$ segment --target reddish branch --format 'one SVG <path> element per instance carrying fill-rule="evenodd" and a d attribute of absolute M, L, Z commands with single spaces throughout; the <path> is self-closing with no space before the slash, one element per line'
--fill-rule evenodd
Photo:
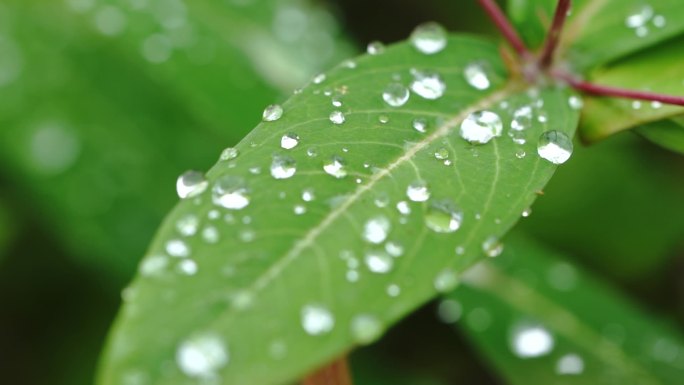
<path fill-rule="evenodd" d="M 505 38 L 518 54 L 521 57 L 527 57 L 531 56 L 530 52 L 519 36 L 516 30 L 499 7 L 494 0 L 479 0 L 479 2 L 489 16 Z"/>
<path fill-rule="evenodd" d="M 302 383 L 302 385 L 352 385 L 352 382 L 346 358 L 342 357 L 306 377 Z"/>
<path fill-rule="evenodd" d="M 551 27 L 549 30 L 543 50 L 539 60 L 541 68 L 549 68 L 553 61 L 555 51 L 558 45 L 559 39 L 569 12 L 571 4 L 571 0 L 559 0 Z"/>

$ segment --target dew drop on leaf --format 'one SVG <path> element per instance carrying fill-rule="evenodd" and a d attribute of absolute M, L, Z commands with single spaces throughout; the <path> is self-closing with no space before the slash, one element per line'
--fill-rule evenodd
<path fill-rule="evenodd" d="M 229 351 L 219 337 L 209 334 L 195 336 L 181 343 L 178 348 L 176 354 L 176 361 L 180 370 L 186 375 L 193 378 L 208 379 L 213 379 L 218 375 L 218 371 L 225 366 L 229 361 Z"/>
<path fill-rule="evenodd" d="M 144 259 L 139 268 L 140 274 L 144 276 L 156 276 L 161 274 L 168 265 L 168 260 L 166 256 L 162 255 L 151 255 Z"/>
<path fill-rule="evenodd" d="M 429 55 L 437 53 L 443 50 L 447 44 L 447 34 L 445 29 L 439 24 L 435 22 L 428 22 L 419 25 L 414 29 L 410 37 L 411 44 L 420 52 Z"/>
<path fill-rule="evenodd" d="M 218 242 L 220 237 L 219 232 L 217 228 L 213 226 L 209 226 L 205 228 L 202 231 L 201 235 L 203 240 L 208 243 L 213 244 Z"/>
<path fill-rule="evenodd" d="M 374 273 L 382 274 L 387 273 L 392 269 L 393 265 L 393 260 L 391 256 L 382 250 L 371 250 L 366 252 L 364 260 L 369 270 Z"/>
<path fill-rule="evenodd" d="M 352 336 L 357 343 L 362 344 L 369 344 L 378 338 L 382 333 L 383 327 L 379 319 L 374 316 L 367 314 L 361 314 L 353 317 L 350 328 Z"/>
<path fill-rule="evenodd" d="M 556 373 L 559 375 L 578 375 L 582 373 L 584 369 L 584 361 L 579 355 L 570 353 L 562 356 L 558 360 L 556 366 Z"/>
<path fill-rule="evenodd" d="M 315 84 L 319 84 L 323 83 L 326 79 L 326 75 L 324 73 L 320 73 L 313 78 L 312 81 Z"/>
<path fill-rule="evenodd" d="M 404 105 L 408 101 L 410 96 L 409 91 L 406 87 L 399 83 L 391 83 L 386 86 L 382 94 L 382 97 L 386 104 L 392 107 L 399 107 Z"/>
<path fill-rule="evenodd" d="M 221 152 L 220 159 L 222 161 L 232 160 L 238 157 L 239 153 L 239 151 L 237 148 L 229 147 L 225 149 Z"/>
<path fill-rule="evenodd" d="M 539 138 L 537 146 L 537 151 L 540 157 L 554 164 L 561 164 L 566 162 L 572 154 L 573 150 L 573 145 L 571 139 L 563 132 L 554 130 L 545 132 Z"/>
<path fill-rule="evenodd" d="M 460 228 L 463 218 L 463 212 L 452 202 L 448 200 L 439 200 L 431 203 L 425 215 L 425 223 L 428 228 L 439 233 L 450 233 L 454 232 Z"/>
<path fill-rule="evenodd" d="M 198 267 L 195 261 L 190 259 L 185 259 L 181 261 L 180 261 L 178 265 L 178 270 L 181 274 L 188 275 L 194 275 L 198 271 Z"/>
<path fill-rule="evenodd" d="M 511 123 L 511 129 L 517 131 L 521 131 L 531 127 L 532 123 L 533 112 L 531 106 L 522 106 L 514 111 Z"/>
<path fill-rule="evenodd" d="M 367 242 L 375 244 L 379 244 L 385 241 L 391 228 L 390 221 L 386 217 L 382 216 L 377 216 L 367 221 L 364 226 L 363 233 L 363 237 Z"/>
<path fill-rule="evenodd" d="M 414 70 L 412 70 L 413 80 L 410 86 L 411 90 L 418 95 L 424 98 L 424 99 L 433 100 L 440 98 L 446 90 L 446 84 L 442 78 L 438 73 Z"/>
<path fill-rule="evenodd" d="M 301 323 L 302 327 L 307 334 L 314 336 L 326 334 L 333 330 L 334 324 L 334 318 L 331 312 L 325 307 L 318 305 L 305 305 L 301 311 Z"/>
<path fill-rule="evenodd" d="M 188 245 L 182 240 L 178 239 L 174 239 L 167 241 L 165 245 L 165 249 L 168 254 L 173 257 L 184 258 L 190 256 L 190 249 Z"/>
<path fill-rule="evenodd" d="M 430 192 L 428 188 L 427 183 L 423 181 L 417 180 L 408 185 L 406 193 L 407 197 L 412 201 L 417 202 L 423 202 L 428 200 L 430 196 Z"/>
<path fill-rule="evenodd" d="M 403 255 L 404 251 L 404 247 L 399 243 L 395 241 L 390 241 L 385 244 L 385 251 L 390 255 L 396 258 L 397 258 Z"/>
<path fill-rule="evenodd" d="M 496 257 L 500 255 L 503 251 L 504 246 L 503 245 L 498 238 L 494 236 L 489 236 L 482 244 L 482 249 L 485 254 L 489 257 Z"/>
<path fill-rule="evenodd" d="M 442 147 L 435 151 L 434 156 L 437 160 L 444 160 L 449 158 L 449 152 L 446 148 Z"/>
<path fill-rule="evenodd" d="M 329 116 L 329 120 L 334 124 L 339 125 L 343 124 L 346 120 L 346 118 L 344 114 L 340 111 L 336 111 L 338 110 L 332 112 Z"/>
<path fill-rule="evenodd" d="M 554 342 L 552 335 L 544 328 L 540 326 L 520 326 L 513 330 L 511 346 L 515 355 L 521 358 L 530 358 L 543 356 L 551 352 Z"/>
<path fill-rule="evenodd" d="M 464 77 L 468 84 L 474 88 L 480 90 L 486 90 L 491 86 L 491 82 L 488 75 L 489 68 L 488 64 L 481 62 L 474 62 L 467 65 L 464 69 Z"/>
<path fill-rule="evenodd" d="M 503 125 L 499 115 L 490 111 L 484 110 L 471 113 L 462 123 L 460 127 L 460 136 L 468 142 L 476 144 L 485 144 L 495 137 L 501 136 Z"/>
<path fill-rule="evenodd" d="M 415 118 L 412 122 L 412 127 L 417 131 L 421 133 L 425 133 L 427 129 L 427 121 L 423 118 Z"/>
<path fill-rule="evenodd" d="M 280 119 L 283 114 L 283 108 L 279 105 L 275 104 L 267 106 L 264 110 L 262 117 L 264 121 L 268 122 L 275 121 L 279 119 Z"/>
<path fill-rule="evenodd" d="M 367 53 L 371 55 L 378 55 L 384 53 L 385 49 L 385 45 L 382 42 L 378 41 L 373 41 L 368 44 L 367 49 Z"/>
<path fill-rule="evenodd" d="M 181 235 L 186 236 L 193 236 L 196 232 L 199 225 L 199 220 L 196 216 L 191 214 L 188 214 L 183 216 L 176 221 L 176 228 Z"/>
<path fill-rule="evenodd" d="M 326 173 L 338 179 L 344 178 L 347 174 L 345 163 L 341 157 L 337 156 L 333 156 L 330 161 L 324 164 L 323 168 Z"/>
<path fill-rule="evenodd" d="M 447 293 L 453 291 L 457 287 L 460 282 L 458 276 L 456 272 L 450 269 L 445 269 L 438 274 L 435 278 L 433 283 L 436 290 L 441 293 Z"/>
<path fill-rule="evenodd" d="M 273 159 L 270 169 L 271 174 L 273 178 L 278 179 L 287 179 L 295 175 L 296 171 L 296 162 L 293 158 L 288 156 L 276 155 Z"/>
<path fill-rule="evenodd" d="M 225 208 L 233 210 L 239 210 L 248 206 L 250 202 L 249 191 L 243 179 L 240 177 L 229 175 L 224 175 L 217 180 L 214 185 L 212 191 L 212 199 L 213 203 Z"/>
<path fill-rule="evenodd" d="M 193 197 L 198 195 L 205 191 L 208 185 L 208 182 L 202 172 L 190 170 L 184 173 L 178 177 L 176 184 L 177 195 L 182 199 Z"/>
<path fill-rule="evenodd" d="M 290 133 L 283 135 L 280 142 L 281 148 L 288 150 L 295 148 L 299 143 L 300 138 L 297 134 L 293 133 Z"/>

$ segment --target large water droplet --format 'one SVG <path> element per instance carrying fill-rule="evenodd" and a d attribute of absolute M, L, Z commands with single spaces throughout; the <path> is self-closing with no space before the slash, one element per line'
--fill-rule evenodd
<path fill-rule="evenodd" d="M 467 65 L 464 69 L 464 76 L 467 82 L 473 87 L 479 90 L 485 90 L 489 88 L 491 84 L 491 82 L 487 73 L 489 70 L 488 64 L 481 62 L 474 62 Z"/>
<path fill-rule="evenodd" d="M 218 336 L 208 334 L 193 337 L 181 343 L 176 352 L 176 361 L 181 371 L 189 377 L 205 379 L 212 379 L 218 375 L 218 371 L 226 365 L 229 361 L 229 352 L 227 348 Z"/>
<path fill-rule="evenodd" d="M 382 98 L 389 106 L 394 107 L 399 107 L 404 105 L 409 99 L 410 94 L 406 87 L 399 83 L 391 83 L 387 86 L 386 86 L 382 94 Z"/>
<path fill-rule="evenodd" d="M 413 92 L 426 99 L 433 100 L 440 98 L 446 90 L 446 84 L 442 78 L 438 73 L 432 72 L 412 70 L 413 80 L 410 87 Z"/>
<path fill-rule="evenodd" d="M 499 115 L 490 111 L 485 110 L 472 113 L 463 121 L 460 127 L 460 136 L 468 142 L 478 144 L 485 144 L 495 137 L 501 136 L 503 125 Z"/>
<path fill-rule="evenodd" d="M 214 185 L 212 191 L 212 199 L 213 203 L 225 208 L 233 210 L 239 210 L 244 208 L 249 205 L 250 202 L 249 191 L 243 179 L 240 177 L 229 175 L 224 175 L 217 180 Z"/>
<path fill-rule="evenodd" d="M 420 52 L 429 55 L 437 53 L 443 50 L 447 44 L 447 34 L 445 29 L 439 24 L 435 22 L 427 22 L 417 26 L 413 31 L 410 37 L 411 44 Z"/>
<path fill-rule="evenodd" d="M 430 192 L 426 182 L 418 180 L 419 181 L 415 181 L 408 185 L 406 193 L 407 197 L 412 201 L 417 202 L 423 202 L 428 200 L 430 196 Z"/>
<path fill-rule="evenodd" d="M 447 269 L 442 271 L 435 277 L 434 282 L 434 286 L 437 291 L 441 293 L 447 293 L 453 291 L 458 285 L 460 283 L 459 278 L 456 272 L 450 269 Z"/>
<path fill-rule="evenodd" d="M 367 314 L 362 314 L 354 317 L 351 322 L 351 333 L 355 341 L 360 344 L 368 344 L 376 340 L 382 334 L 382 325 L 379 319 L 374 316 Z"/>
<path fill-rule="evenodd" d="M 563 132 L 554 130 L 545 132 L 540 136 L 537 147 L 537 151 L 540 157 L 554 164 L 561 164 L 567 161 L 573 153 L 573 145 L 571 139 Z"/>
<path fill-rule="evenodd" d="M 366 253 L 364 261 L 369 270 L 374 273 L 383 274 L 388 272 L 392 269 L 393 265 L 393 258 L 383 250 L 371 250 Z"/>
<path fill-rule="evenodd" d="M 264 110 L 262 117 L 264 122 L 265 121 L 269 122 L 271 121 L 275 121 L 279 119 L 280 119 L 283 114 L 283 108 L 279 105 L 275 104 L 267 106 Z"/>
<path fill-rule="evenodd" d="M 286 156 L 276 155 L 273 159 L 270 169 L 272 177 L 276 179 L 287 179 L 295 175 L 296 171 L 296 161 L 292 157 Z"/>
<path fill-rule="evenodd" d="M 454 232 L 460 228 L 463 218 L 463 212 L 452 202 L 448 200 L 442 200 L 431 203 L 425 215 L 425 222 L 428 228 L 439 233 L 450 233 Z"/>
<path fill-rule="evenodd" d="M 188 171 L 178 177 L 176 184 L 177 195 L 182 199 L 193 197 L 198 195 L 205 191 L 208 185 L 208 182 L 205 177 L 204 174 L 198 171 Z"/>
<path fill-rule="evenodd" d="M 301 313 L 301 324 L 306 333 L 310 335 L 321 335 L 329 333 L 334 328 L 334 318 L 331 312 L 325 307 L 318 305 L 307 305 L 302 308 Z"/>
<path fill-rule="evenodd" d="M 293 133 L 289 133 L 282 136 L 280 144 L 281 144 L 281 148 L 288 150 L 295 148 L 299 143 L 300 138 L 297 134 Z"/>
<path fill-rule="evenodd" d="M 330 161 L 323 166 L 324 171 L 328 174 L 334 177 L 339 179 L 344 178 L 347 174 L 347 172 L 344 160 L 338 156 L 333 156 Z"/>
<path fill-rule="evenodd" d="M 367 241 L 371 243 L 377 244 L 381 243 L 385 241 L 387 237 L 391 227 L 390 221 L 386 217 L 382 216 L 378 216 L 371 219 L 366 222 L 364 226 L 363 234 L 363 238 Z"/>
<path fill-rule="evenodd" d="M 334 124 L 339 125 L 343 124 L 346 120 L 346 118 L 344 114 L 340 111 L 333 111 L 329 116 L 329 120 Z"/>
<path fill-rule="evenodd" d="M 530 358 L 542 356 L 548 354 L 552 350 L 554 343 L 553 337 L 551 335 L 546 329 L 540 326 L 522 326 L 524 327 L 519 327 L 513 331 L 512 344 L 512 350 L 519 358 Z"/>

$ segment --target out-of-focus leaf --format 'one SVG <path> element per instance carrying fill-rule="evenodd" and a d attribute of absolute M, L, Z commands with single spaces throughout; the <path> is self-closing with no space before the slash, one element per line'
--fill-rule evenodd
<path fill-rule="evenodd" d="M 15 224 L 12 223 L 12 218 L 7 206 L 4 200 L 0 198 L 0 263 L 5 255 L 5 250 L 12 239 L 15 233 Z"/>
<path fill-rule="evenodd" d="M 537 155 L 537 141 L 547 129 L 559 130 L 551 138 L 572 137 L 579 113 L 570 106 L 571 91 L 553 86 L 531 92 L 514 80 L 508 81 L 496 44 L 469 37 L 451 36 L 444 51 L 426 56 L 407 42 L 342 64 L 283 104 L 283 114 L 275 107 L 264 112 L 274 119 L 262 123 L 208 173 L 208 187 L 198 183 L 198 196 L 182 201 L 161 226 L 116 323 L 98 380 L 103 385 L 118 383 L 132 371 L 146 377 L 149 384 L 181 384 L 196 379 L 220 377 L 224 384 L 277 384 L 293 380 L 356 345 L 377 339 L 385 328 L 451 284 L 456 275 L 481 257 L 483 248 L 495 253 L 497 241 L 518 219 L 557 167 Z M 481 134 L 501 124 L 509 128 L 513 113 L 523 107 L 524 114 L 515 115 L 525 132 L 503 132 L 484 146 L 469 144 L 458 133 L 464 120 L 467 132 L 474 118 L 486 126 L 474 129 Z M 210 364 L 197 366 L 194 357 L 207 358 Z M 524 145 L 516 135 L 528 137 Z"/>
<path fill-rule="evenodd" d="M 621 295 L 562 258 L 556 253 L 527 240 L 513 238 L 507 242 L 506 249 L 499 259 L 476 266 L 464 276 L 465 285 L 447 297 L 456 302 L 444 305 L 444 309 L 462 307 L 464 316 L 459 323 L 476 345 L 510 384 L 674 384 L 680 381 L 684 372 L 684 339 L 675 329 L 635 306 Z"/>
<path fill-rule="evenodd" d="M 651 47 L 684 33 L 684 2 L 677 0 L 575 0 L 573 4 L 573 8 L 561 37 L 561 57 L 574 69 L 581 73 Z M 539 47 L 544 40 L 555 10 L 557 0 L 510 0 L 508 10 L 514 22 L 524 38 L 532 47 Z"/>
<path fill-rule="evenodd" d="M 636 128 L 637 133 L 651 141 L 663 147 L 679 153 L 684 154 L 684 116 L 679 116 L 674 118 L 651 123 Z"/>
<path fill-rule="evenodd" d="M 297 81 L 337 54 L 328 52 L 322 61 L 294 49 L 287 52 L 289 59 L 282 59 L 274 53 L 261 63 L 260 72 L 253 69 L 254 63 L 247 59 L 244 46 L 227 41 L 253 35 L 238 33 L 233 24 L 249 24 L 256 35 L 265 36 L 273 24 L 267 17 L 277 18 L 281 12 L 309 21 L 310 16 L 304 2 L 290 1 L 259 3 L 260 17 L 255 5 L 242 8 L 212 3 L 216 9 L 210 16 L 213 23 L 204 22 L 199 13 L 176 1 L 98 3 L 90 1 L 27 2 L 12 0 L 0 5 L 0 160 L 17 196 L 26 197 L 60 238 L 86 262 L 108 271 L 110 277 L 128 277 L 161 218 L 175 200 L 172 190 L 176 177 L 187 168 L 204 168 L 213 163 L 221 146 L 236 143 L 258 120 L 258 113 L 286 87 L 285 83 L 275 85 L 276 78 Z M 283 78 L 272 76 L 272 85 L 261 78 L 271 63 Z M 333 23 L 320 31 L 333 43 Z M 320 13 L 310 27 L 316 29 L 327 13 Z M 220 35 L 210 27 L 225 24 Z M 301 56 L 300 67 L 292 61 Z M 307 42 L 300 49 L 313 49 Z M 205 3 L 192 2 L 194 8 Z"/>
<path fill-rule="evenodd" d="M 659 93 L 684 96 L 684 48 L 684 37 L 679 37 L 656 47 L 639 53 L 615 64 L 592 72 L 589 77 L 594 83 L 638 90 L 647 90 Z M 652 103 L 614 98 L 586 97 L 580 129 L 580 136 L 587 141 L 594 141 L 604 138 L 617 132 L 650 122 L 683 114 L 684 108 L 676 106 L 663 105 L 657 102 Z"/>
<path fill-rule="evenodd" d="M 589 147 L 576 146 L 573 161 L 561 168 L 545 189 L 545 194 L 534 204 L 531 216 L 522 221 L 519 225 L 537 238 L 571 252 L 576 257 L 608 274 L 635 281 L 651 275 L 669 258 L 677 254 L 677 249 L 684 238 L 684 207 L 681 203 L 681 198 L 684 194 L 684 169 L 680 159 L 665 152 L 661 154 L 632 135 L 618 135 Z"/>

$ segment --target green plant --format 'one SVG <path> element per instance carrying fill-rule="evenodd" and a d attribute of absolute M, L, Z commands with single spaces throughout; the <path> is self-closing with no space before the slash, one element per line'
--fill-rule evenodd
<path fill-rule="evenodd" d="M 677 383 L 684 373 L 684 344 L 679 330 L 633 305 L 595 275 L 572 263 L 574 253 L 601 257 L 613 276 L 643 278 L 643 273 L 663 266 L 669 250 L 681 243 L 684 215 L 679 198 L 684 189 L 676 179 L 635 172 L 642 161 L 602 142 L 587 150 L 573 144 L 575 133 L 588 144 L 629 129 L 674 152 L 684 153 L 683 97 L 684 71 L 681 65 L 684 34 L 684 4 L 677 0 L 626 1 L 618 0 L 575 1 L 563 0 L 510 0 L 508 7 L 513 26 L 493 1 L 479 1 L 507 41 L 507 45 L 468 35 L 449 34 L 437 23 L 420 24 L 407 41 L 389 46 L 371 42 L 365 55 L 344 61 L 316 77 L 284 102 L 264 108 L 262 122 L 234 147 L 225 148 L 210 172 L 188 171 L 177 179 L 179 202 L 164 222 L 138 269 L 138 276 L 123 292 L 124 302 L 102 359 L 99 384 L 280 384 L 302 380 L 308 385 L 352 383 L 346 356 L 356 348 L 377 342 L 390 327 L 437 296 L 439 318 L 458 329 L 508 383 Z M 138 163 L 158 177 L 175 172 L 163 160 L 190 162 L 207 158 L 213 144 L 231 143 L 246 132 L 222 130 L 223 125 L 250 126 L 255 103 L 267 103 L 330 60 L 339 61 L 351 51 L 344 42 L 324 60 L 304 63 L 308 48 L 293 43 L 282 49 L 265 26 L 271 18 L 248 2 L 235 2 L 228 25 L 218 16 L 223 8 L 210 1 L 197 1 L 188 7 L 220 54 L 202 73 L 179 58 L 159 69 L 152 64 L 168 60 L 164 37 L 142 22 L 120 46 L 123 51 L 143 41 L 144 68 L 192 113 L 167 113 L 176 100 L 158 100 L 158 125 L 138 142 L 136 130 L 124 131 L 141 153 L 169 126 L 174 143 L 162 141 L 148 151 L 153 160 Z M 59 231 L 95 266 L 94 256 L 107 256 L 102 265 L 125 277 L 128 264 L 117 259 L 120 241 L 145 238 L 125 223 L 154 220 L 150 211 L 163 210 L 162 183 L 130 184 L 153 189 L 123 214 L 111 209 L 85 222 L 70 210 L 72 198 L 62 190 L 46 193 L 55 217 L 69 224 Z M 64 55 L 85 73 L 73 88 L 112 90 L 85 102 L 97 115 L 132 123 L 125 116 L 141 113 L 138 103 L 163 95 L 143 80 L 145 94 L 132 102 L 114 80 L 98 82 L 99 64 L 76 45 Z M 648 206 L 668 222 L 635 226 L 616 196 L 631 192 L 591 191 L 598 177 L 586 172 L 596 160 L 617 183 L 634 180 L 635 195 L 660 196 L 662 205 Z M 588 162 L 577 175 L 565 174 L 548 195 L 581 199 L 590 209 L 577 211 L 571 202 L 541 200 L 543 217 L 521 225 L 558 167 L 567 161 Z M 367 366 L 370 360 L 352 359 L 351 371 L 364 383 L 429 383 Z M 50 13 L 30 16 L 45 27 L 35 34 L 69 33 L 70 23 L 49 24 Z M 233 64 L 242 71 L 227 93 L 214 79 Z M 41 151 L 40 172 L 57 174 L 62 157 Z M 4 136 L 9 159 L 22 159 L 14 129 Z M 183 124 L 208 127 L 193 143 L 184 143 Z M 61 147 L 74 144 L 58 130 L 41 129 Z M 590 218 L 597 205 L 611 213 L 607 230 L 600 218 Z M 329 25 L 325 14 L 309 24 L 308 34 Z M 582 238 L 588 246 L 578 253 L 573 242 L 559 243 L 558 238 Z M 311 9 L 283 5 L 295 21 Z M 0 205 L 0 231 L 14 217 Z M 131 63 L 112 55 L 110 66 L 125 69 Z M 62 100 L 68 110 L 82 107 L 81 98 Z M 105 137 L 84 128 L 85 143 Z M 96 24 L 107 35 L 112 23 Z M 241 83 L 257 84 L 244 94 Z M 34 90 L 44 90 L 43 81 L 35 81 Z M 19 113 L 7 122 L 28 119 Z M 98 121 L 84 114 L 83 122 Z M 135 241 L 124 244 L 133 251 Z"/>

